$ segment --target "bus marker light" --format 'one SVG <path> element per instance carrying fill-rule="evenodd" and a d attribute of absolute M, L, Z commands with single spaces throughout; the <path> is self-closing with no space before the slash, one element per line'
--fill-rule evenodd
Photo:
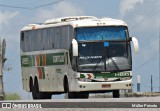
<path fill-rule="evenodd" d="M 36 29 L 36 28 L 33 24 L 32 29 L 32 30 Z"/>
<path fill-rule="evenodd" d="M 92 77 L 92 75 L 90 74 L 86 74 L 88 75 L 88 79 L 91 79 Z"/>

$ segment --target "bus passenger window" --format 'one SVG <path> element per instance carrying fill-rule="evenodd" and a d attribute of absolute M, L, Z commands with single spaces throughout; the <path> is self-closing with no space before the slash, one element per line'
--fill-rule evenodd
<path fill-rule="evenodd" d="M 52 48 L 54 48 L 54 43 L 52 43 Z"/>
<path fill-rule="evenodd" d="M 21 41 L 24 41 L 24 32 L 22 32 L 21 35 Z"/>

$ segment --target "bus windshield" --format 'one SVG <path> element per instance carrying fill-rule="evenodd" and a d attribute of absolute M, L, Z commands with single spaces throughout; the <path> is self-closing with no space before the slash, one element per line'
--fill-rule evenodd
<path fill-rule="evenodd" d="M 77 40 L 80 41 L 96 40 L 126 40 L 127 38 L 126 33 L 127 27 L 121 26 L 111 26 L 107 27 L 93 27 L 77 28 L 76 30 Z"/>
<path fill-rule="evenodd" d="M 97 71 L 104 72 L 126 71 L 131 70 L 132 66 L 131 61 L 132 63 L 131 58 L 130 44 L 128 41 L 124 41 L 127 39 L 126 32 L 125 33 L 126 28 L 124 27 L 101 27 L 97 28 L 84 28 L 77 29 L 76 35 L 77 34 L 78 47 L 79 51 L 79 55 L 77 61 L 78 71 L 85 72 L 93 72 Z M 112 41 L 108 41 L 107 43 L 107 40 L 114 40 Z M 122 41 L 115 41 L 117 40 L 124 40 Z M 107 35 L 107 33 L 109 29 L 109 33 Z M 97 43 L 97 40 L 101 40 L 99 41 Z"/>

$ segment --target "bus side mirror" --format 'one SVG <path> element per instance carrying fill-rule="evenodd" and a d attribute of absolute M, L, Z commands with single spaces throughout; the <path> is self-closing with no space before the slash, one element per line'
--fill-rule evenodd
<path fill-rule="evenodd" d="M 78 44 L 76 40 L 74 38 L 72 41 L 72 48 L 73 56 L 78 56 Z"/>
<path fill-rule="evenodd" d="M 134 53 L 138 53 L 139 51 L 139 47 L 137 38 L 133 37 L 131 37 L 131 39 L 133 43 L 134 49 Z"/>

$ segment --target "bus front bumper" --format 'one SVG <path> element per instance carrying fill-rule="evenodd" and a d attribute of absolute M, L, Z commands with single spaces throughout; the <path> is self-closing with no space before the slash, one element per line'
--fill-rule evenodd
<path fill-rule="evenodd" d="M 109 90 L 107 91 L 118 90 L 125 89 L 127 90 L 132 89 L 132 82 L 131 84 L 132 80 L 124 80 L 126 81 L 121 81 L 107 82 L 86 82 L 78 81 L 78 83 L 77 90 L 80 91 L 105 91 Z"/>

